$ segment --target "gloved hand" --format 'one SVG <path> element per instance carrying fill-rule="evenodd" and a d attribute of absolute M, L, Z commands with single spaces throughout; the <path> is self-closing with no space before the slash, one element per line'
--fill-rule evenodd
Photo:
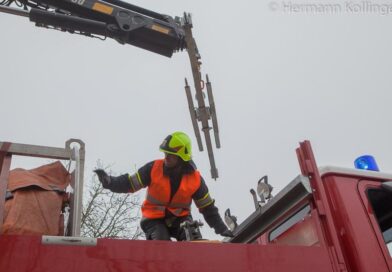
<path fill-rule="evenodd" d="M 222 236 L 227 237 L 234 237 L 234 235 L 231 230 L 228 229 L 223 232 L 219 234 Z"/>
<path fill-rule="evenodd" d="M 103 188 L 108 189 L 110 187 L 111 179 L 109 175 L 102 169 L 97 169 L 92 172 L 95 172 L 97 174 L 98 178 L 101 183 L 103 187 Z"/>

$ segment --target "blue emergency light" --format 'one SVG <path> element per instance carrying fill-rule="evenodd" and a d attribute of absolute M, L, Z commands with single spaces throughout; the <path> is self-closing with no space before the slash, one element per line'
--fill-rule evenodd
<path fill-rule="evenodd" d="M 365 155 L 358 157 L 354 162 L 355 168 L 358 169 L 374 171 L 379 171 L 379 169 L 376 162 L 374 157 L 370 155 Z"/>

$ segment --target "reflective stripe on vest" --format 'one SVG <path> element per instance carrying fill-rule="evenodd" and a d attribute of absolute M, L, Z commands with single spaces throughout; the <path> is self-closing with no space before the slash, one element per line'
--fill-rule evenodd
<path fill-rule="evenodd" d="M 169 203 L 171 190 L 169 177 L 163 175 L 163 160 L 156 160 L 153 165 L 151 173 L 151 181 L 148 187 L 145 201 L 143 202 L 142 209 L 143 217 L 151 219 L 158 218 L 165 218 L 165 209 L 166 209 L 176 216 L 189 216 L 192 199 L 192 195 L 199 189 L 201 182 L 200 173 L 196 170 L 191 174 L 184 175 L 182 178 L 178 189 Z"/>
<path fill-rule="evenodd" d="M 153 204 L 161 206 L 165 206 L 168 204 L 163 202 L 162 202 L 158 200 L 151 196 L 152 195 L 147 194 L 146 196 L 146 200 L 147 200 Z"/>

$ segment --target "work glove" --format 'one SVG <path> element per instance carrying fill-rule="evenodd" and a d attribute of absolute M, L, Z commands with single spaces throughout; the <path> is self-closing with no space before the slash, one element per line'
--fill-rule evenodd
<path fill-rule="evenodd" d="M 222 236 L 227 237 L 234 237 L 234 235 L 231 230 L 228 229 L 223 232 L 219 234 Z"/>
<path fill-rule="evenodd" d="M 109 175 L 102 169 L 97 169 L 92 172 L 95 172 L 97 174 L 98 178 L 102 185 L 104 189 L 109 189 L 111 183 L 111 179 Z"/>

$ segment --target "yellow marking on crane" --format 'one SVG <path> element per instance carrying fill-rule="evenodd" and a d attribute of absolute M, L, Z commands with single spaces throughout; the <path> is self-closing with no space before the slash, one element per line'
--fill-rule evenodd
<path fill-rule="evenodd" d="M 95 2 L 92 8 L 93 10 L 103 13 L 111 15 L 113 11 L 113 7 L 97 2 Z"/>
<path fill-rule="evenodd" d="M 170 31 L 170 29 L 154 24 L 153 23 L 152 28 L 153 30 L 166 34 L 168 34 Z"/>

